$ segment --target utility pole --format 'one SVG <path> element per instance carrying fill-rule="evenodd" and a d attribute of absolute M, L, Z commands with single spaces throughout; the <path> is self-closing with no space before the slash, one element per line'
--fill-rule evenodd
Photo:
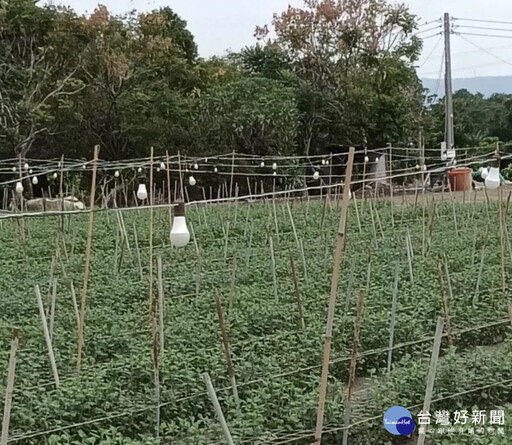
<path fill-rule="evenodd" d="M 453 112 L 452 84 L 451 65 L 451 53 L 450 36 L 451 30 L 449 13 L 444 13 L 444 32 L 445 54 L 445 141 L 447 153 L 447 161 L 452 161 L 456 158 L 453 156 L 452 160 L 450 154 L 454 148 L 454 135 Z"/>

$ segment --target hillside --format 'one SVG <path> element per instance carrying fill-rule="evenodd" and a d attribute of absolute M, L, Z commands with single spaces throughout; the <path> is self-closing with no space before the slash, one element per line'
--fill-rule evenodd
<path fill-rule="evenodd" d="M 507 93 L 512 94 L 512 76 L 499 76 L 493 77 L 489 76 L 488 77 L 458 78 L 453 79 L 453 90 L 454 92 L 461 89 L 466 89 L 472 93 L 480 93 L 487 97 L 495 93 Z M 444 96 L 444 80 L 439 81 L 436 79 L 423 78 L 422 81 L 425 88 L 429 89 L 431 93 L 435 93 L 437 88 L 438 90 L 437 94 L 440 96 Z"/>

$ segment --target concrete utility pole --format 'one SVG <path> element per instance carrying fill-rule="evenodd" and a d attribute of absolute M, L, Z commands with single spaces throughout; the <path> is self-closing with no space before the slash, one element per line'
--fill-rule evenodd
<path fill-rule="evenodd" d="M 444 32 L 445 54 L 445 140 L 447 153 L 454 149 L 454 136 L 453 113 L 452 83 L 451 66 L 451 53 L 450 36 L 451 30 L 449 13 L 444 13 Z M 451 159 L 449 155 L 447 159 Z"/>

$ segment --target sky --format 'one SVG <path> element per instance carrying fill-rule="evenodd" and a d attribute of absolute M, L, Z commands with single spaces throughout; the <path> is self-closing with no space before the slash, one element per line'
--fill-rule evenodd
<path fill-rule="evenodd" d="M 299 6 L 303 5 L 303 0 L 103 0 L 99 2 L 105 4 L 112 13 L 122 13 L 135 9 L 139 11 L 147 11 L 163 6 L 169 6 L 187 21 L 189 30 L 194 34 L 201 57 L 224 55 L 229 50 L 236 51 L 255 42 L 253 35 L 255 25 L 270 24 L 273 13 L 284 11 L 288 5 Z M 452 25 L 482 27 L 494 29 L 454 28 L 454 32 L 463 32 L 481 34 L 491 34 L 512 37 L 512 0 L 403 0 L 409 5 L 411 12 L 419 16 L 421 23 L 441 18 L 446 11 L 454 18 L 502 21 L 509 21 L 510 24 L 487 23 L 455 20 Z M 452 66 L 453 77 L 467 77 L 512 75 L 512 38 L 489 37 L 468 35 L 460 36 L 455 34 L 451 36 Z M 424 42 L 424 48 L 418 66 L 419 76 L 436 79 L 440 76 L 443 54 L 443 45 L 442 36 L 432 35 L 441 32 L 440 28 L 419 35 L 427 38 Z M 62 4 L 73 7 L 79 13 L 92 13 L 99 0 L 53 0 L 53 4 Z M 441 24 L 441 22 L 419 28 L 425 30 Z"/>

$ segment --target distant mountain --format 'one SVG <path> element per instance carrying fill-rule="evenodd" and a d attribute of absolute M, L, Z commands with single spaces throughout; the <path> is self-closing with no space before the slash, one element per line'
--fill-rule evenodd
<path fill-rule="evenodd" d="M 452 88 L 454 92 L 461 89 L 466 89 L 472 93 L 480 93 L 487 97 L 495 93 L 503 93 L 512 94 L 512 76 L 502 76 L 492 77 L 459 78 L 454 78 L 452 81 Z M 444 79 L 439 80 L 435 79 L 423 78 L 422 81 L 424 88 L 429 89 L 431 94 L 437 93 L 438 96 L 443 97 L 444 95 Z"/>

